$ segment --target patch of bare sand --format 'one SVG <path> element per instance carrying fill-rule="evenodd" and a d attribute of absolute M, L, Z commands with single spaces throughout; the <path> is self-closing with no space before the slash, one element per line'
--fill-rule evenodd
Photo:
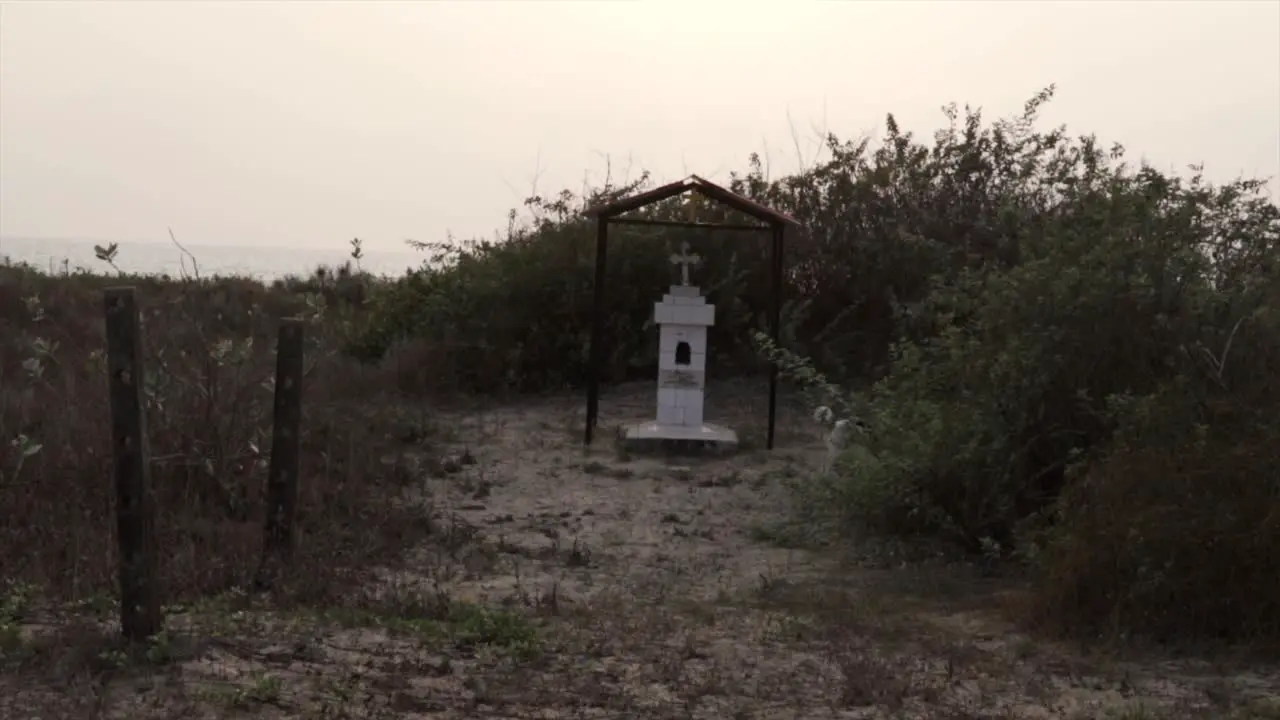
<path fill-rule="evenodd" d="M 790 496 L 785 481 L 812 474 L 824 452 L 820 431 L 805 420 L 804 408 L 786 407 L 780 419 L 780 450 L 762 450 L 764 399 L 736 392 L 719 420 L 742 431 L 747 448 L 737 456 L 681 459 L 624 456 L 613 441 L 613 425 L 643 419 L 652 411 L 647 385 L 607 397 L 596 447 L 585 453 L 580 444 L 581 398 L 562 398 L 497 409 L 465 418 L 459 440 L 479 459 L 474 483 L 447 476 L 428 485 L 436 503 L 492 539 L 499 553 L 488 572 L 451 577 L 451 592 L 481 603 L 554 605 L 552 625 L 565 653 L 581 657 L 579 666 L 491 677 L 492 685 L 506 688 L 511 717 L 560 705 L 556 694 L 573 687 L 580 703 L 560 708 L 567 713 L 609 709 L 667 717 L 1103 717 L 1109 712 L 1220 713 L 1224 696 L 1241 706 L 1275 695 L 1280 679 L 1274 671 L 1196 677 L 1189 663 L 1153 665 L 1102 657 L 1082 658 L 1072 649 L 1033 641 L 1002 620 L 999 605 L 1007 586 L 983 584 L 947 567 L 873 571 L 850 567 L 834 554 L 784 548 L 760 541 L 758 530 L 786 520 Z M 428 547 L 419 559 L 419 566 L 444 566 L 441 550 Z"/>
<path fill-rule="evenodd" d="M 86 707 L 102 717 L 549 718 L 1280 718 L 1280 675 L 1276 669 L 1109 655 L 1032 639 L 1001 618 L 1000 608 L 1018 589 L 943 566 L 868 569 L 830 552 L 780 548 L 759 531 L 788 518 L 787 481 L 808 477 L 820 463 L 824 445 L 800 406 L 781 409 L 778 450 L 763 451 L 764 389 L 732 390 L 709 400 L 718 421 L 738 429 L 746 447 L 733 457 L 696 459 L 627 457 L 618 452 L 609 428 L 650 415 L 652 394 L 644 384 L 605 397 L 600 437 L 589 452 L 581 448 L 582 398 L 563 397 L 435 418 L 451 442 L 433 451 L 462 461 L 426 458 L 434 473 L 414 484 L 415 499 L 439 516 L 436 534 L 411 553 L 405 567 L 386 571 L 375 610 L 356 608 L 309 615 L 269 612 L 244 603 L 171 615 L 170 628 L 203 639 L 151 671 L 96 674 L 68 718 Z M 50 685 L 24 689 L 48 697 Z"/>

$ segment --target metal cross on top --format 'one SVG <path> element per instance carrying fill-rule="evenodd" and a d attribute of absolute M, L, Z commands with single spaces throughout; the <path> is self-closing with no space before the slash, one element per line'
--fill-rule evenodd
<path fill-rule="evenodd" d="M 689 269 L 691 265 L 700 265 L 701 261 L 700 256 L 691 253 L 689 244 L 686 240 L 682 244 L 680 253 L 674 254 L 670 257 L 670 262 L 674 265 L 681 265 L 682 281 L 682 285 L 689 286 Z"/>

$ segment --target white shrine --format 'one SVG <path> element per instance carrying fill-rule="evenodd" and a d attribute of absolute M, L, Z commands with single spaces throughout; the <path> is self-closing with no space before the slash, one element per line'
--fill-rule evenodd
<path fill-rule="evenodd" d="M 687 241 L 679 253 L 671 256 L 671 264 L 681 266 L 681 284 L 671 286 L 668 293 L 654 307 L 654 321 L 659 330 L 659 348 L 656 421 L 644 422 L 626 429 L 625 441 L 693 441 L 720 447 L 737 445 L 737 437 L 733 430 L 704 423 L 708 328 L 715 324 L 715 306 L 707 303 L 697 287 L 689 284 L 689 266 L 701 264 L 700 257 L 691 253 Z"/>

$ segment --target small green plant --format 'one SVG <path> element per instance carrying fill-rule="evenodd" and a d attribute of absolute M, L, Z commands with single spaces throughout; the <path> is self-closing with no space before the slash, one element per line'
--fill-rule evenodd
<path fill-rule="evenodd" d="M 5 659 L 21 651 L 23 646 L 22 635 L 22 624 L 36 595 L 36 588 L 26 583 L 11 580 L 0 583 L 0 659 Z"/>
<path fill-rule="evenodd" d="M 0 622 L 16 623 L 22 621 L 29 611 L 37 593 L 36 587 L 28 583 L 14 580 L 7 580 L 0 584 Z"/>
<path fill-rule="evenodd" d="M 1154 710 L 1144 703 L 1140 703 L 1130 704 L 1120 708 L 1111 708 L 1106 711 L 1106 720 L 1161 720 L 1162 714 Z"/>
<path fill-rule="evenodd" d="M 21 628 L 17 623 L 0 620 L 0 660 L 8 658 L 21 650 L 23 646 L 23 640 L 21 632 Z"/>
<path fill-rule="evenodd" d="M 160 666 L 170 663 L 176 656 L 173 636 L 166 630 L 145 640 L 146 642 L 136 646 L 120 644 L 119 639 L 113 637 L 109 646 L 99 651 L 97 655 L 99 662 L 109 667 L 118 668 L 145 666 Z"/>
<path fill-rule="evenodd" d="M 266 704 L 274 704 L 279 702 L 283 691 L 283 681 L 278 677 L 272 675 L 259 673 L 253 676 L 248 687 L 243 689 L 243 699 L 236 704 L 244 705 L 249 703 Z"/>
<path fill-rule="evenodd" d="M 267 673 L 255 672 L 249 676 L 247 685 L 231 684 L 218 684 L 201 688 L 196 692 L 196 697 L 205 701 L 241 710 L 248 710 L 257 705 L 280 704 L 284 689 L 284 684 L 281 678 Z"/>
<path fill-rule="evenodd" d="M 538 630 L 527 617 L 512 611 L 494 610 L 468 603 L 455 603 L 450 610 L 448 621 L 454 642 L 466 645 L 489 645 L 505 649 L 522 656 L 530 656 L 537 653 L 541 647 Z"/>
<path fill-rule="evenodd" d="M 142 658 L 150 665 L 162 665 L 173 659 L 174 655 L 173 638 L 168 632 L 164 631 L 148 639 Z"/>

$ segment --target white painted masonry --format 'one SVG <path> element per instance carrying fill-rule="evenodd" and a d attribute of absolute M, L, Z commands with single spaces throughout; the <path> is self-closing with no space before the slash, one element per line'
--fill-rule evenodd
<path fill-rule="evenodd" d="M 660 439 L 697 440 L 736 445 L 736 435 L 731 430 L 708 425 L 704 422 L 708 329 L 715 324 L 715 306 L 706 302 L 698 287 L 689 285 L 689 267 L 701 263 L 701 258 L 690 252 L 688 243 L 684 243 L 680 252 L 671 256 L 672 264 L 681 266 L 681 284 L 671 286 L 660 302 L 654 303 L 654 320 L 659 332 L 659 345 L 656 422 L 649 422 L 627 429 L 628 439 Z"/>
<path fill-rule="evenodd" d="M 682 266 L 682 279 L 686 284 L 672 286 L 661 302 L 654 303 L 654 319 L 659 328 L 659 367 L 657 409 L 657 420 L 660 425 L 699 427 L 703 424 L 708 328 L 715 324 L 715 306 L 707 303 L 697 287 L 688 285 L 688 267 L 700 263 L 700 258 L 690 252 L 686 242 L 681 253 L 671 256 L 671 262 Z M 686 348 L 682 354 L 681 345 Z"/>

